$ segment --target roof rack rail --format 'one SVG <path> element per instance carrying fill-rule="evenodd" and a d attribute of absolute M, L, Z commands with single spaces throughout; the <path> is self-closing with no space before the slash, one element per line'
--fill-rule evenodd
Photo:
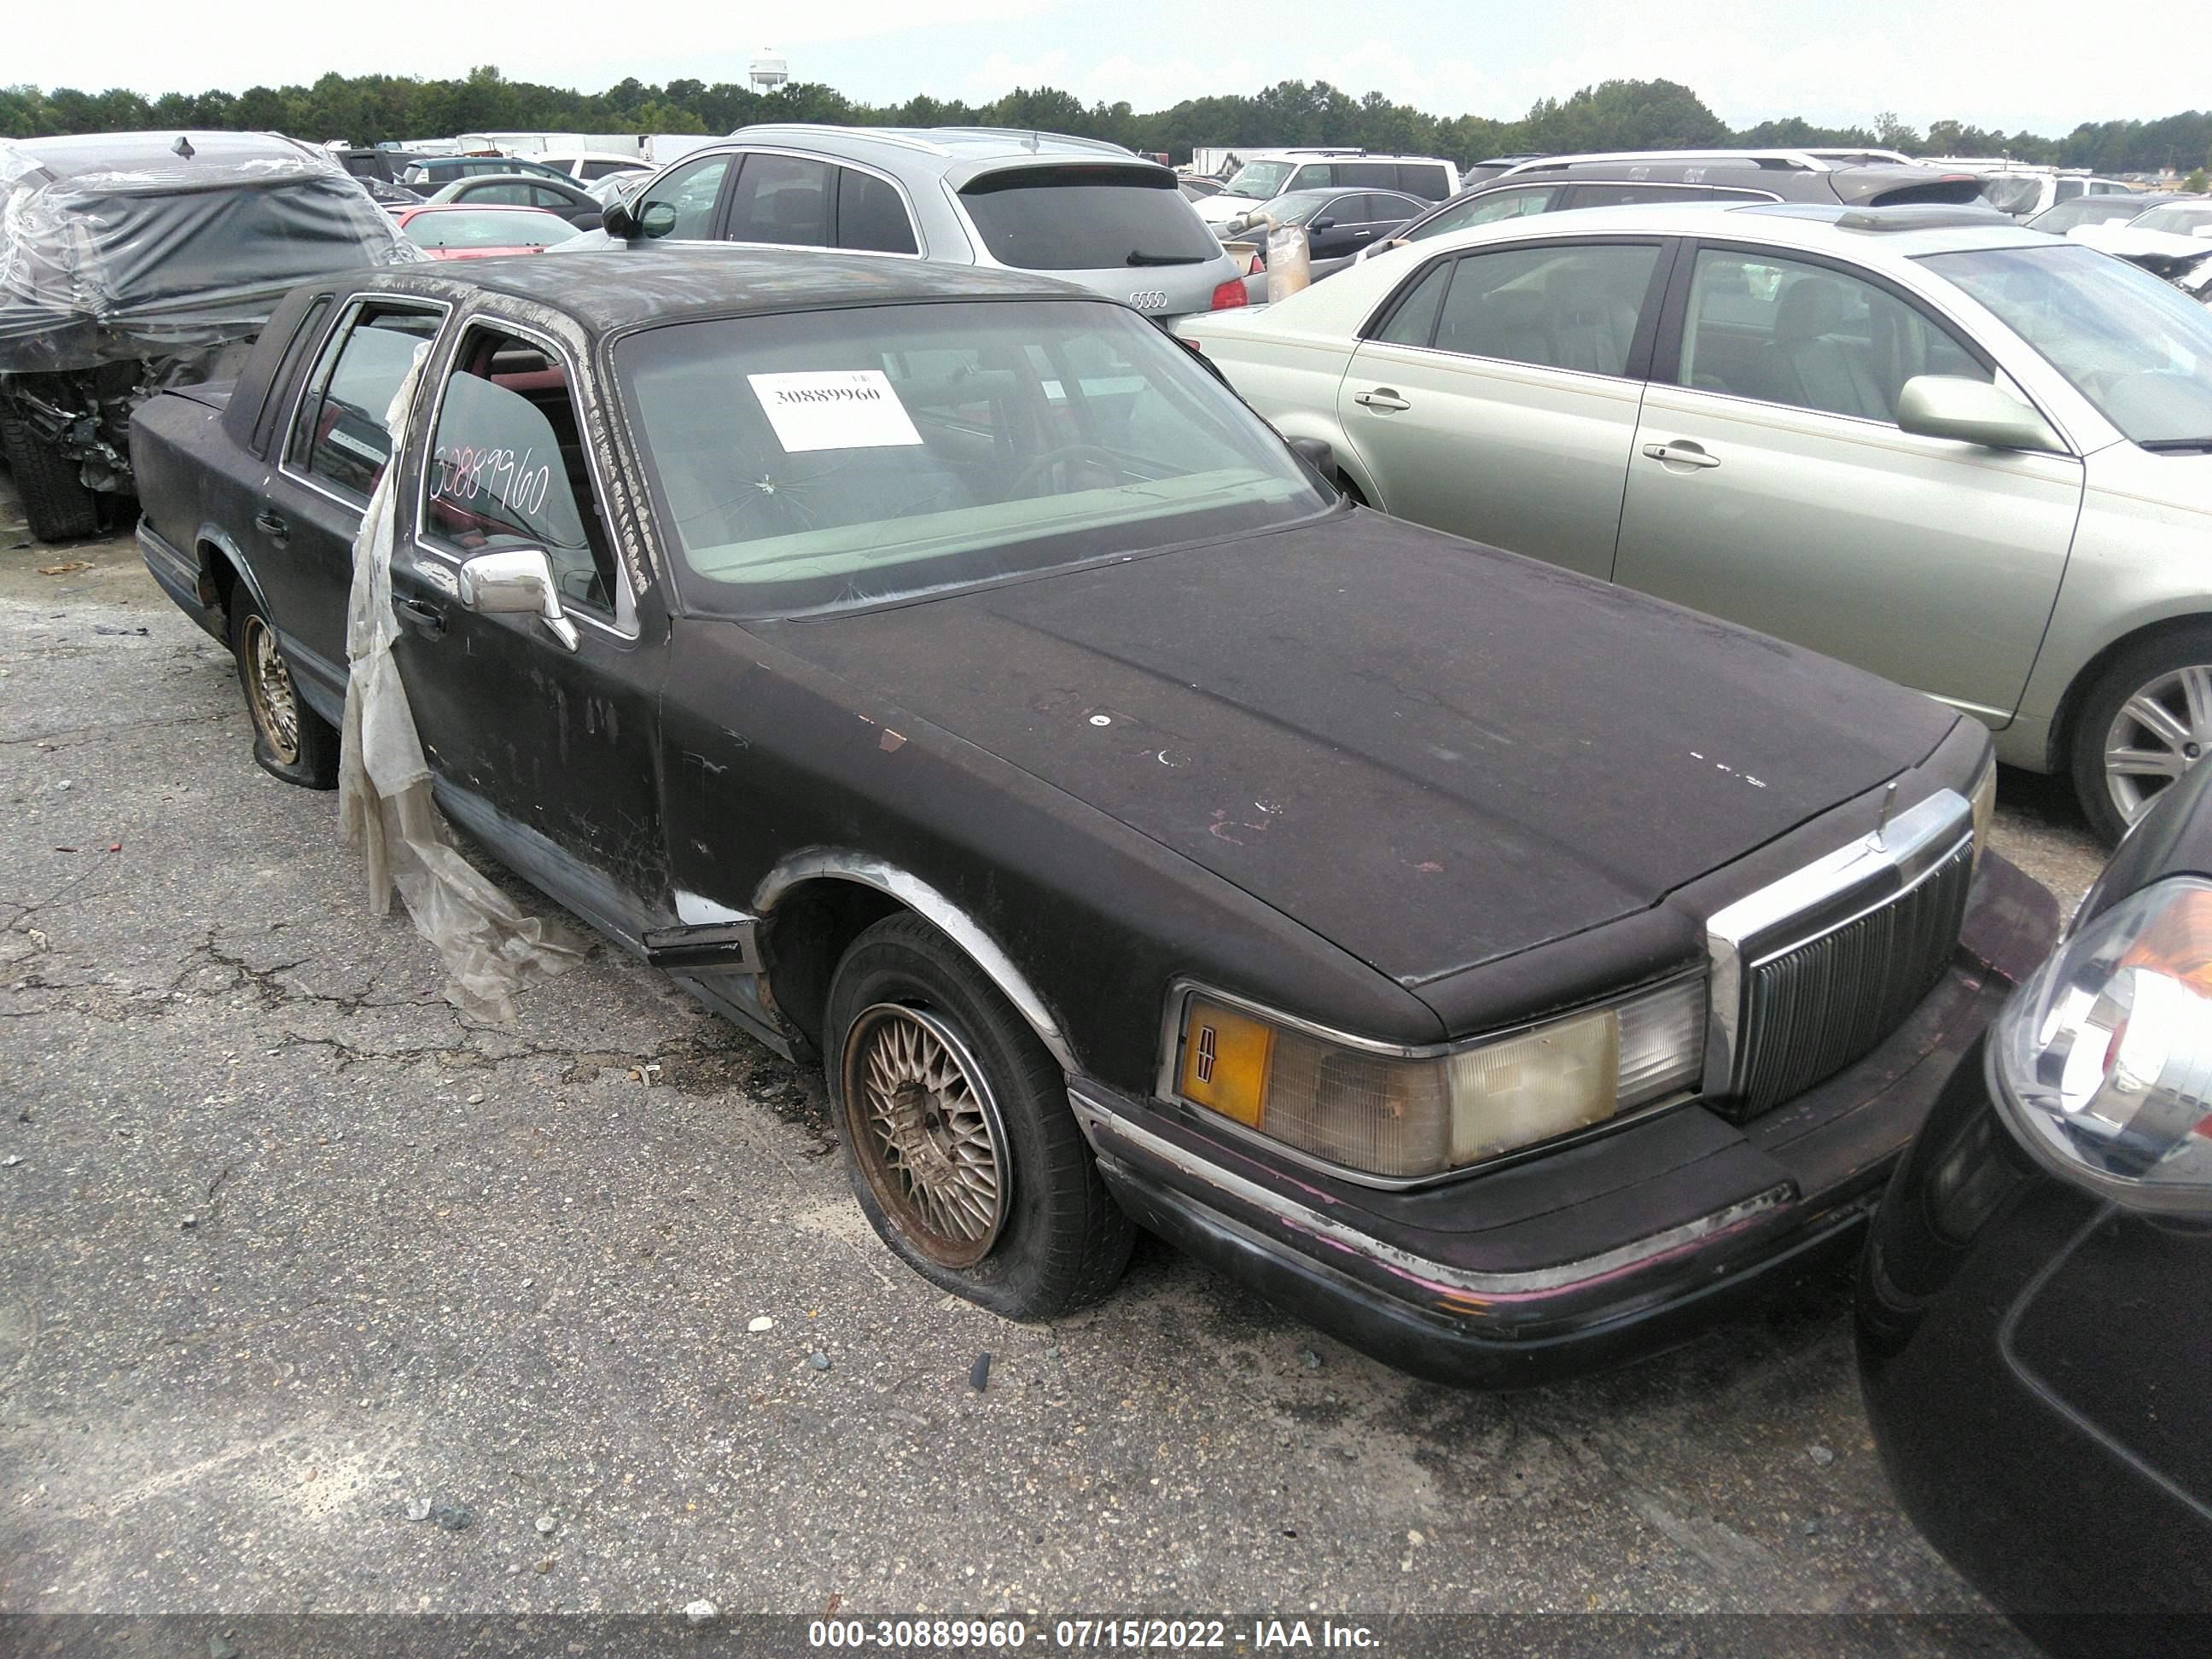
<path fill-rule="evenodd" d="M 1969 204 L 1907 204 L 1883 207 L 1851 209 L 1838 216 L 1833 222 L 1838 229 L 1872 233 L 1889 233 L 1949 228 L 1980 228 L 1996 225 L 2016 226 L 2017 221 L 1991 206 Z"/>
<path fill-rule="evenodd" d="M 1489 182 L 1589 164 L 1611 165 L 1622 163 L 1738 162 L 1773 168 L 1813 172 L 1838 171 L 1835 162 L 1806 149 L 1734 149 L 1595 152 L 1550 155 L 1520 163 Z"/>
<path fill-rule="evenodd" d="M 842 125 L 823 123 L 772 122 L 752 124 L 733 130 L 724 137 L 728 139 L 765 134 L 834 135 L 838 136 L 858 135 L 878 142 L 939 156 L 948 156 L 951 153 L 946 147 L 917 136 L 914 130 Z"/>

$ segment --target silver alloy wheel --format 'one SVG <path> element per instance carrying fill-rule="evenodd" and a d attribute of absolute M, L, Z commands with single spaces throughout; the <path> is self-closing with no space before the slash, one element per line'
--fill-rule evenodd
<path fill-rule="evenodd" d="M 246 663 L 248 701 L 256 722 L 279 765 L 292 765 L 299 761 L 299 717 L 296 698 L 289 672 L 266 620 L 258 615 L 249 615 L 244 621 L 241 656 Z"/>
<path fill-rule="evenodd" d="M 2124 823 L 2132 823 L 2212 746 L 2212 665 L 2191 665 L 2165 672 L 2138 689 L 2122 706 L 2108 730 L 2104 744 L 2105 773 L 2109 796 Z"/>
<path fill-rule="evenodd" d="M 929 1259 L 950 1267 L 970 1267 L 989 1253 L 1004 1224 L 1012 1188 L 1005 1133 L 987 1081 L 955 1030 L 927 1009 L 882 1002 L 860 1011 L 848 1034 L 842 1063 L 842 1102 L 854 1153 L 876 1198 L 908 1239 Z"/>

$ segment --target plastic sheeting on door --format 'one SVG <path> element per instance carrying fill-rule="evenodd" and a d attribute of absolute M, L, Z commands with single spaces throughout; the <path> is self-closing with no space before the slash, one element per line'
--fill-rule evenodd
<path fill-rule="evenodd" d="M 1310 246 L 1305 228 L 1298 225 L 1274 226 L 1271 222 L 1267 238 L 1267 295 L 1268 303 L 1273 304 L 1310 286 L 1311 278 Z"/>
<path fill-rule="evenodd" d="M 415 263 L 423 258 L 362 185 L 330 156 L 270 134 L 192 133 L 185 155 L 141 134 L 0 143 L 0 373 L 87 369 L 107 362 L 200 353 L 258 333 L 285 289 L 321 274 L 360 267 Z M 99 165 L 84 165 L 81 151 L 100 149 Z"/>
<path fill-rule="evenodd" d="M 349 675 L 342 736 L 339 788 L 341 821 L 348 842 L 362 848 L 367 859 L 372 904 L 378 915 L 388 914 L 391 893 L 396 887 L 418 932 L 441 953 L 450 975 L 444 994 L 463 1014 L 487 1024 L 515 1024 L 515 994 L 528 981 L 557 975 L 583 958 L 585 945 L 568 928 L 526 914 L 462 856 L 452 842 L 432 800 L 430 774 L 392 651 L 398 629 L 392 603 L 391 564 L 397 534 L 393 498 L 415 392 L 429 350 L 426 343 L 417 353 L 386 414 L 394 458 L 374 486 L 354 547 L 346 643 Z"/>

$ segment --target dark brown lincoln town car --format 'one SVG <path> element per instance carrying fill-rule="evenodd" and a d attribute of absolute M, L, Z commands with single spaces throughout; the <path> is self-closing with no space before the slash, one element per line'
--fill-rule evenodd
<path fill-rule="evenodd" d="M 1048 1317 L 1111 1290 L 1142 1224 L 1366 1350 L 1424 1376 L 1510 1387 L 1649 1350 L 1847 1250 L 1942 1078 L 2055 932 L 2049 895 L 1984 848 L 1995 775 L 1984 729 L 1928 700 L 1768 637 L 1355 507 L 1316 446 L 1290 448 L 1182 348 L 1127 307 L 1040 279 L 866 256 L 621 248 L 571 258 L 358 275 L 293 294 L 238 381 L 157 397 L 134 423 L 147 562 L 177 603 L 237 647 L 264 765 L 304 785 L 332 779 L 350 543 L 372 482 L 397 467 L 398 661 L 446 810 L 503 861 L 781 1053 L 821 1057 L 856 1196 L 889 1246 L 927 1279 L 1014 1317 Z M 384 413 L 417 346 L 428 356 L 398 453 Z"/>

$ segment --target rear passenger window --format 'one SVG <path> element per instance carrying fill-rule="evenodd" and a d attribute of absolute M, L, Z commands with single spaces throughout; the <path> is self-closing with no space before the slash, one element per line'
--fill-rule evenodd
<path fill-rule="evenodd" d="M 1435 347 L 1460 354 L 1614 376 L 1626 374 L 1631 348 L 1657 258 L 1656 246 L 1609 245 L 1517 248 L 1461 258 L 1440 314 Z"/>
<path fill-rule="evenodd" d="M 919 252 L 907 211 L 897 189 L 884 180 L 854 168 L 838 168 L 837 233 L 836 246 L 843 249 L 910 254 Z"/>
<path fill-rule="evenodd" d="M 319 366 L 290 437 L 286 459 L 292 466 L 365 503 L 388 461 L 392 446 L 386 418 L 391 402 L 410 367 L 416 348 L 435 337 L 441 318 L 417 309 L 373 304 L 363 307 Z"/>
<path fill-rule="evenodd" d="M 517 181 L 469 185 L 461 191 L 459 198 L 476 205 L 490 204 L 514 206 L 533 206 L 534 186 Z"/>
<path fill-rule="evenodd" d="M 831 246 L 831 167 L 827 163 L 795 157 L 757 154 L 745 156 L 732 201 L 726 238 L 733 241 L 814 247 Z"/>
<path fill-rule="evenodd" d="M 1453 193 L 1443 167 L 1436 164 L 1401 164 L 1396 166 L 1395 181 L 1375 181 L 1393 183 L 1395 187 L 1426 200 L 1438 202 L 1447 199 Z"/>
<path fill-rule="evenodd" d="M 1384 343 L 1427 348 L 1434 333 L 1441 302 L 1450 276 L 1450 260 L 1438 260 L 1414 283 L 1374 337 Z"/>
<path fill-rule="evenodd" d="M 465 336 L 441 396 L 429 465 L 425 471 L 424 538 L 459 556 L 513 547 L 544 550 L 564 601 L 611 613 L 617 578 L 611 544 L 602 521 L 568 375 L 560 357 L 533 341 L 479 325 Z"/>
<path fill-rule="evenodd" d="M 1881 289 L 1842 272 L 1782 258 L 1706 247 L 1698 254 L 1689 298 L 1678 382 L 1692 388 L 1893 423 L 1897 398 L 1905 381 L 1922 373 L 1990 379 L 1962 346 L 1924 314 Z"/>
<path fill-rule="evenodd" d="M 1386 162 L 1344 162 L 1334 165 L 1334 183 L 1343 185 L 1399 189 L 1399 168 L 1395 164 Z"/>

